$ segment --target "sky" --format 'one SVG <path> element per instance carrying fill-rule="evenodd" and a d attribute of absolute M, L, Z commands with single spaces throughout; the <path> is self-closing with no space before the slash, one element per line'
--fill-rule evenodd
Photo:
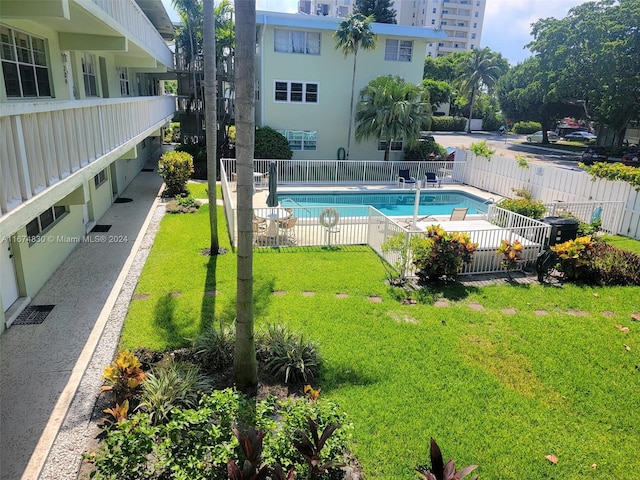
<path fill-rule="evenodd" d="M 513 66 L 531 56 L 531 52 L 523 47 L 534 39 L 530 36 L 531 24 L 542 18 L 554 17 L 559 18 L 564 18 L 571 7 L 587 2 L 587 0 L 487 0 L 481 43 L 481 47 L 488 47 L 495 51 L 501 53 Z M 297 9 L 297 0 L 256 0 L 256 9 L 295 13 Z M 173 21 L 178 19 L 171 6 L 171 0 L 162 0 Z"/>

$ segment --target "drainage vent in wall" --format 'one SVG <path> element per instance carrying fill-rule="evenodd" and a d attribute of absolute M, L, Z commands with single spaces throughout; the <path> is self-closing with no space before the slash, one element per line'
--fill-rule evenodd
<path fill-rule="evenodd" d="M 20 313 L 12 325 L 30 325 L 41 324 L 53 309 L 55 305 L 29 305 Z"/>
<path fill-rule="evenodd" d="M 144 168 L 140 171 L 145 172 L 154 172 L 154 169 L 152 168 Z"/>
<path fill-rule="evenodd" d="M 105 225 L 97 224 L 92 228 L 91 233 L 97 233 L 108 232 L 110 229 L 112 225 Z"/>
<path fill-rule="evenodd" d="M 120 197 L 116 199 L 115 198 L 114 203 L 128 203 L 133 201 L 133 199 L 124 197 Z"/>

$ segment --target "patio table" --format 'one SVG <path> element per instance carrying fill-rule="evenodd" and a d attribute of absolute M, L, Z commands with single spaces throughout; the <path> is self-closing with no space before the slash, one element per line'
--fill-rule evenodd
<path fill-rule="evenodd" d="M 276 237 L 278 233 L 278 230 L 277 226 L 279 221 L 289 218 L 290 214 L 286 209 L 278 207 L 269 207 L 265 208 L 261 208 L 255 209 L 254 213 L 256 217 L 264 219 L 269 220 L 269 224 L 267 230 L 267 236 L 272 237 Z"/>

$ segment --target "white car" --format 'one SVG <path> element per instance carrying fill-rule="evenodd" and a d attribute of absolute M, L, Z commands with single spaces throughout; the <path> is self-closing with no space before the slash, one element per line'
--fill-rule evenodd
<path fill-rule="evenodd" d="M 538 131 L 526 137 L 527 142 L 532 143 L 536 142 L 537 143 L 541 143 L 543 139 L 543 131 Z M 549 142 L 557 142 L 559 138 L 557 134 L 553 131 L 547 131 L 547 134 Z"/>
<path fill-rule="evenodd" d="M 589 132 L 583 131 L 575 131 L 564 136 L 565 140 L 572 141 L 581 141 L 586 142 L 597 139 L 597 136 Z"/>

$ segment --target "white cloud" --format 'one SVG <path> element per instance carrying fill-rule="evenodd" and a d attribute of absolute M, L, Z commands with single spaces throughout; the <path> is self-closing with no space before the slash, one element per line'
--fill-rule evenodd
<path fill-rule="evenodd" d="M 513 64 L 520 62 L 531 56 L 531 52 L 523 47 L 534 39 L 531 36 L 531 24 L 542 18 L 564 18 L 570 9 L 588 0 L 557 0 L 553 1 L 525 0 L 487 0 L 481 43 L 482 47 L 488 46 L 493 50 L 499 52 Z"/>

